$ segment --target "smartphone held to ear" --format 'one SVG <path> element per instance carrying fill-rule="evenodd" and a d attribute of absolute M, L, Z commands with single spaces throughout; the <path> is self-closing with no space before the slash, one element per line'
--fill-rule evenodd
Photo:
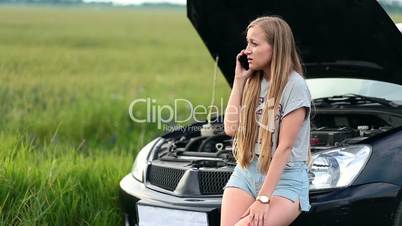
<path fill-rule="evenodd" d="M 249 66 L 247 56 L 246 54 L 242 54 L 239 58 L 239 61 L 241 65 L 244 69 L 249 70 Z"/>

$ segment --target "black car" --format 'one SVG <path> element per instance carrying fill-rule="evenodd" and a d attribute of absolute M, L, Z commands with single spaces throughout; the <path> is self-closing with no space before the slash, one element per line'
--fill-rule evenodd
<path fill-rule="evenodd" d="M 361 225 L 402 226 L 402 53 L 402 34 L 376 0 L 321 0 L 317 1 L 283 0 L 248 1 L 232 0 L 187 0 L 188 17 L 208 48 L 212 57 L 219 56 L 219 66 L 230 85 L 233 81 L 235 55 L 246 46 L 244 32 L 247 24 L 257 16 L 268 15 L 278 15 L 285 19 L 292 28 L 304 65 L 306 78 L 313 97 L 313 107 L 311 137 L 313 160 L 309 174 L 311 211 L 300 215 L 292 225 L 337 226 Z M 196 123 L 157 138 L 145 146 L 136 157 L 132 172 L 120 181 L 121 202 L 126 218 L 127 225 L 154 226 L 182 225 L 187 226 L 220 226 L 220 208 L 223 188 L 229 178 L 236 163 L 232 153 L 232 138 L 223 133 L 223 117 L 217 117 L 210 123 Z M 207 128 L 213 133 L 204 133 Z"/>

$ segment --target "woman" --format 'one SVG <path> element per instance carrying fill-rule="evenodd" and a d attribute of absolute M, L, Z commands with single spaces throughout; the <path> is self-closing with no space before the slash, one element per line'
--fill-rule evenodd
<path fill-rule="evenodd" d="M 224 125 L 226 134 L 234 137 L 234 154 L 237 164 L 232 175 L 224 189 L 221 212 L 221 226 L 266 226 L 281 226 L 288 225 L 295 220 L 302 211 L 308 211 L 310 207 L 308 193 L 309 186 L 307 173 L 310 153 L 309 147 L 310 125 L 310 110 L 311 96 L 302 74 L 302 68 L 292 32 L 288 24 L 279 17 L 260 17 L 251 22 L 247 28 L 247 48 L 241 51 L 237 56 L 233 88 L 226 108 Z M 239 57 L 243 54 L 247 55 L 249 66 L 248 71 L 240 65 Z"/>

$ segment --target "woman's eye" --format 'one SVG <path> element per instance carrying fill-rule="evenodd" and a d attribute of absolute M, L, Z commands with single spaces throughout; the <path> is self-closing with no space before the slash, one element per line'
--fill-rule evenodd
<path fill-rule="evenodd" d="M 248 46 L 253 46 L 253 47 L 257 46 L 257 43 L 253 42 L 248 42 Z"/>

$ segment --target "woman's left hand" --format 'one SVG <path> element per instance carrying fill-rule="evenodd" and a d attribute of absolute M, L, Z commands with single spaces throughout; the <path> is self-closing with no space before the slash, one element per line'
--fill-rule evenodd
<path fill-rule="evenodd" d="M 247 210 L 242 216 L 241 218 L 243 218 L 245 216 L 249 215 L 250 223 L 249 225 L 252 226 L 266 226 L 267 224 L 268 214 L 270 206 L 269 204 L 264 204 L 259 201 L 256 200 Z"/>

